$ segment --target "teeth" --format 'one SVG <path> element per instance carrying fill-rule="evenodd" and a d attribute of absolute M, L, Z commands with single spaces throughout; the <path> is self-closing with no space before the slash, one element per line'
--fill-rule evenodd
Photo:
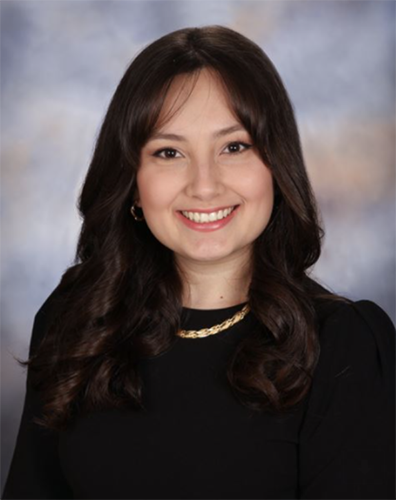
<path fill-rule="evenodd" d="M 231 207 L 224 210 L 220 210 L 217 212 L 206 213 L 202 213 L 182 211 L 182 214 L 189 219 L 195 222 L 200 223 L 212 222 L 215 221 L 220 220 L 228 216 L 232 212 L 234 207 Z"/>

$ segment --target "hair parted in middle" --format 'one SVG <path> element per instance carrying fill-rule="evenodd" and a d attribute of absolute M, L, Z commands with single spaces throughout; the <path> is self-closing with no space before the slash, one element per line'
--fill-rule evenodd
<path fill-rule="evenodd" d="M 32 381 L 42 393 L 47 414 L 39 423 L 50 428 L 64 428 L 77 412 L 112 407 L 144 409 L 144 393 L 138 360 L 160 354 L 171 346 L 180 327 L 183 283 L 172 252 L 155 238 L 145 222 L 136 222 L 129 211 L 137 192 L 136 179 L 142 147 L 161 125 L 158 121 L 168 91 L 176 76 L 181 75 L 194 84 L 202 68 L 210 70 L 222 84 L 231 109 L 249 134 L 263 161 L 272 173 L 275 192 L 275 206 L 269 224 L 253 244 L 251 280 L 248 297 L 250 308 L 261 324 L 239 343 L 227 369 L 228 382 L 241 403 L 254 410 L 281 413 L 300 403 L 308 391 L 319 354 L 314 298 L 307 271 L 319 258 L 323 232 L 318 221 L 317 210 L 304 163 L 298 131 L 291 103 L 281 79 L 272 62 L 257 44 L 232 29 L 217 25 L 179 29 L 156 40 L 138 54 L 127 69 L 114 94 L 102 125 L 89 169 L 79 198 L 79 208 L 83 221 L 74 263 L 64 273 L 60 283 L 42 310 L 52 307 L 54 321 L 48 320 L 48 333 L 39 347 L 32 343 L 31 359 L 27 361 L 35 375 Z"/>

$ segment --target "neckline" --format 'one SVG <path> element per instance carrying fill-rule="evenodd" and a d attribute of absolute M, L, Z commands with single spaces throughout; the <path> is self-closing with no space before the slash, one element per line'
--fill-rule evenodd
<path fill-rule="evenodd" d="M 224 321 L 230 318 L 247 304 L 247 300 L 246 302 L 223 308 L 213 309 L 199 309 L 182 307 L 181 328 L 187 330 L 198 330 L 211 327 Z M 250 314 L 249 312 L 242 322 L 235 325 L 231 328 L 210 336 L 205 337 L 199 340 L 222 338 L 229 335 L 232 330 L 241 328 L 241 323 L 245 323 Z M 191 339 L 181 339 L 184 340 L 191 341 Z"/>
<path fill-rule="evenodd" d="M 213 312 L 226 312 L 231 311 L 235 309 L 236 310 L 239 308 L 243 309 L 242 308 L 247 304 L 246 300 L 245 302 L 231 306 L 228 306 L 224 308 L 208 309 L 201 309 L 185 307 L 183 305 L 182 310 L 186 312 L 199 313 L 209 313 L 209 314 Z"/>

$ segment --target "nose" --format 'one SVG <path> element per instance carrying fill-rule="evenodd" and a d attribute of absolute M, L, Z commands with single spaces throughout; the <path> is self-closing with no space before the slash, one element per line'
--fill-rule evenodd
<path fill-rule="evenodd" d="M 192 160 L 190 164 L 190 170 L 186 190 L 186 194 L 191 198 L 195 198 L 204 201 L 208 201 L 216 198 L 223 192 L 224 188 L 221 172 L 213 159 L 207 156 L 208 157 Z"/>

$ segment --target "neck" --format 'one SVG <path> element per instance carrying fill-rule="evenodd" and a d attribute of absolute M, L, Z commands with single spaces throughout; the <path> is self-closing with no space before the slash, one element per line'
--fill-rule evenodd
<path fill-rule="evenodd" d="M 250 253 L 241 257 L 229 259 L 221 262 L 206 262 L 192 261 L 179 256 L 176 261 L 183 280 L 183 306 L 196 309 L 217 309 L 229 307 L 248 301 L 248 292 L 251 278 L 250 265 Z"/>

